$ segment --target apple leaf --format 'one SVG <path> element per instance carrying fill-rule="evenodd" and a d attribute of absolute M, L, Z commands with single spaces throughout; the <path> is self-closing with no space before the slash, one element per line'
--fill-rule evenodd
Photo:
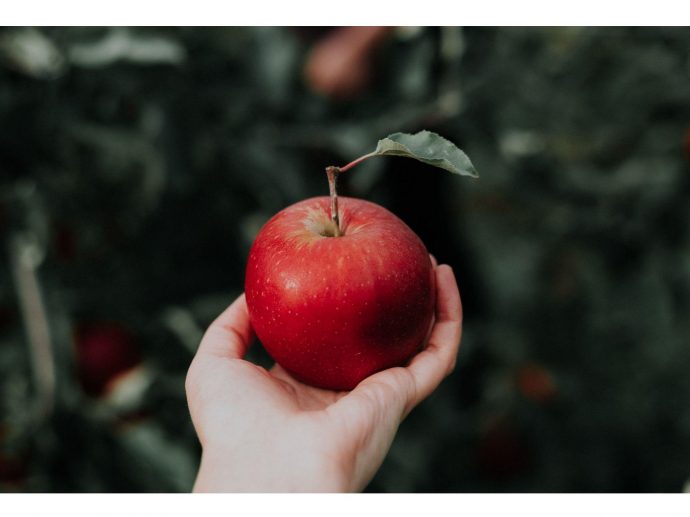
<path fill-rule="evenodd" d="M 416 134 L 394 133 L 379 141 L 376 150 L 369 156 L 402 156 L 416 159 L 420 161 L 446 170 L 452 173 L 477 178 L 478 175 L 469 157 L 461 150 L 451 142 L 437 134 L 424 129 Z"/>

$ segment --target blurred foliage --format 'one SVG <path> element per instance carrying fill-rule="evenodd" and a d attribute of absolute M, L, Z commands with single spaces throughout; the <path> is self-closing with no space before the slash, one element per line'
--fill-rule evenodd
<path fill-rule="evenodd" d="M 435 130 L 464 148 L 481 174 L 480 180 L 459 179 L 401 157 L 376 159 L 343 176 L 343 194 L 367 198 L 393 210 L 416 231 L 439 260 L 454 266 L 466 306 L 463 344 L 456 373 L 404 423 L 384 465 L 367 490 L 388 492 L 581 491 L 681 491 L 690 474 L 690 229 L 690 30 L 678 28 L 439 28 L 394 30 L 356 67 L 374 66 L 369 83 L 343 100 L 313 93 L 303 72 L 310 50 L 329 29 L 8 28 L 0 30 L 0 451 L 0 488 L 9 491 L 185 491 L 191 488 L 200 453 L 184 398 L 184 375 L 204 328 L 242 289 L 246 253 L 261 224 L 281 208 L 306 197 L 327 194 L 324 166 L 342 164 L 373 149 L 378 139 L 395 131 Z M 268 360 L 258 345 L 251 352 L 254 361 Z"/>

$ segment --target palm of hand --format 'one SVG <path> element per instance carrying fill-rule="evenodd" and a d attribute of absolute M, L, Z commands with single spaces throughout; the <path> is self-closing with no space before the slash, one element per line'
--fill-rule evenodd
<path fill-rule="evenodd" d="M 327 458 L 346 469 L 335 483 L 338 488 L 353 490 L 364 487 L 349 486 L 348 480 L 353 479 L 357 466 L 358 448 L 365 449 L 378 448 L 382 459 L 390 444 L 386 440 L 394 434 L 383 427 L 376 433 L 374 427 L 377 422 L 385 420 L 381 410 L 374 404 L 337 404 L 345 397 L 359 397 L 346 392 L 337 392 L 315 388 L 295 380 L 278 364 L 269 371 L 250 362 L 225 359 L 204 368 L 204 383 L 197 384 L 199 391 L 188 389 L 194 422 L 205 422 L 198 429 L 202 443 L 215 444 L 226 442 L 243 444 L 244 448 L 269 451 L 273 458 L 283 456 L 289 452 L 282 449 L 283 441 L 287 448 L 300 452 L 300 460 L 313 465 L 315 469 L 327 469 L 326 465 L 319 465 L 319 458 Z M 301 474 L 312 475 L 303 465 L 299 469 Z M 304 458 L 313 453 L 314 459 Z M 295 488 L 303 485 L 300 481 Z"/>
<path fill-rule="evenodd" d="M 409 366 L 388 369 L 367 378 L 351 392 L 336 392 L 308 386 L 294 379 L 279 364 L 268 370 L 242 359 L 253 336 L 243 295 L 239 298 L 209 327 L 190 369 L 187 380 L 187 391 L 192 418 L 204 449 L 205 462 L 208 450 L 215 456 L 232 458 L 233 464 L 250 464 L 250 476 L 235 476 L 236 472 L 225 473 L 225 487 L 209 482 L 200 472 L 196 490 L 265 491 L 361 490 L 378 469 L 404 416 L 431 392 L 454 367 L 460 337 L 461 307 L 453 273 L 446 265 L 436 268 L 438 292 L 436 321 L 427 348 L 413 359 Z"/>

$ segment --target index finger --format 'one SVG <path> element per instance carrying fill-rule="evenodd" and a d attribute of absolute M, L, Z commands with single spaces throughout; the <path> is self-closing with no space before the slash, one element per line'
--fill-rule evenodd
<path fill-rule="evenodd" d="M 210 324 L 201 341 L 197 354 L 238 359 L 242 359 L 245 355 L 253 338 L 253 332 L 246 303 L 245 295 L 243 293 Z"/>

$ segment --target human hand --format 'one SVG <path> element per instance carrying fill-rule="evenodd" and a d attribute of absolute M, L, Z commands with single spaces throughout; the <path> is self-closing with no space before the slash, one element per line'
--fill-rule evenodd
<path fill-rule="evenodd" d="M 253 335 L 243 294 L 212 323 L 204 336 L 187 375 L 186 390 L 192 420 L 203 448 L 202 461 L 194 489 L 198 492 L 324 492 L 359 491 L 365 488 L 382 463 L 401 422 L 412 409 L 433 392 L 440 383 L 454 368 L 461 338 L 462 306 L 453 270 L 447 265 L 435 266 L 437 296 L 435 319 L 426 348 L 415 356 L 407 366 L 387 369 L 370 376 L 349 392 L 335 392 L 312 387 L 295 380 L 278 364 L 268 370 L 243 359 Z"/>

